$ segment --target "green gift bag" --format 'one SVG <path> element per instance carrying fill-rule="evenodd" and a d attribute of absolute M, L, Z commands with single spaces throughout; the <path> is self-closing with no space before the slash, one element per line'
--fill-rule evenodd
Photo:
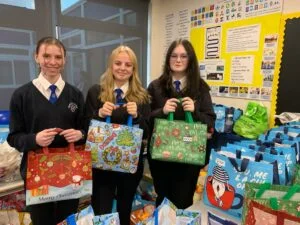
<path fill-rule="evenodd" d="M 168 119 L 155 119 L 154 129 L 150 145 L 150 150 L 152 159 L 166 161 L 190 164 L 199 165 L 204 165 L 205 163 L 206 148 L 207 136 L 207 125 L 198 122 L 194 122 L 192 116 L 191 112 L 185 112 L 185 121 L 179 120 L 174 120 L 174 114 L 172 113 L 168 114 Z"/>
<path fill-rule="evenodd" d="M 268 121 L 267 108 L 255 102 L 249 102 L 246 109 L 245 113 L 236 121 L 233 128 L 234 132 L 241 136 L 251 139 L 257 139 L 259 135 L 264 133 L 268 128 Z"/>
<path fill-rule="evenodd" d="M 300 185 L 289 186 L 277 185 L 272 185 L 269 183 L 260 184 L 256 183 L 246 183 L 245 188 L 245 192 L 243 208 L 242 220 L 242 224 L 247 224 L 246 221 L 249 215 L 250 211 L 250 205 L 254 202 L 276 211 L 279 211 L 291 216 L 300 217 Z"/>

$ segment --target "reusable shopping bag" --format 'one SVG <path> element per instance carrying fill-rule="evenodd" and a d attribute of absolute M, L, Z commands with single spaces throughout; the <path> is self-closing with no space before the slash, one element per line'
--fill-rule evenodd
<path fill-rule="evenodd" d="M 89 127 L 85 149 L 86 151 L 90 151 L 92 155 L 92 162 L 93 168 L 99 168 L 97 169 L 116 171 L 128 173 L 135 173 L 137 169 L 138 165 L 141 146 L 142 142 L 143 130 L 139 128 L 132 125 L 132 118 L 130 115 L 128 118 L 127 125 L 125 125 L 110 123 L 110 117 L 107 117 L 105 122 L 100 121 L 92 119 Z"/>
<path fill-rule="evenodd" d="M 247 181 L 259 183 L 272 182 L 273 178 L 273 165 L 257 162 L 253 162 L 248 159 L 237 159 L 225 156 L 213 150 L 212 150 L 209 163 L 207 176 L 204 189 L 203 200 L 204 204 L 211 206 L 220 210 L 224 213 L 240 218 L 242 214 L 243 199 L 244 193 L 244 188 Z"/>
<path fill-rule="evenodd" d="M 153 133 L 150 145 L 150 150 L 152 159 L 164 161 L 183 163 L 198 165 L 204 165 L 205 163 L 206 148 L 207 136 L 207 125 L 198 122 L 194 122 L 192 116 L 191 112 L 185 112 L 185 121 L 179 120 L 174 120 L 174 114 L 172 113 L 168 114 L 168 119 L 160 119 L 156 118 L 155 120 Z"/>
<path fill-rule="evenodd" d="M 233 128 L 234 132 L 241 136 L 251 139 L 255 139 L 261 134 L 265 132 L 268 128 L 268 121 L 267 108 L 255 102 L 249 102 L 247 106 L 246 110 L 242 116 L 236 121 Z"/>
<path fill-rule="evenodd" d="M 243 113 L 241 109 L 237 109 L 233 107 L 228 107 L 224 105 L 220 104 L 214 104 L 213 107 L 214 111 L 216 115 L 215 127 L 215 131 L 221 133 L 232 133 L 234 123 L 242 114 Z"/>
<path fill-rule="evenodd" d="M 152 217 L 145 221 L 138 223 L 138 225 L 183 225 L 181 224 L 190 225 L 201 225 L 201 216 L 200 212 L 177 209 L 175 205 L 167 199 L 165 198 L 161 204 L 161 205 L 157 207 L 152 216 Z"/>
<path fill-rule="evenodd" d="M 274 210 L 262 204 L 257 203 L 259 202 L 252 201 L 249 206 L 249 212 L 245 221 L 244 225 L 256 225 L 260 224 L 267 225 L 300 225 L 300 218 L 291 215 L 286 212 L 285 212 Z"/>
<path fill-rule="evenodd" d="M 109 213 L 111 214 L 106 214 L 98 216 L 95 216 L 93 219 L 93 224 L 96 225 L 120 225 L 119 214 L 117 213 Z"/>
<path fill-rule="evenodd" d="M 242 224 L 247 224 L 246 221 L 248 217 L 251 212 L 250 206 L 252 202 L 258 203 L 270 209 L 283 212 L 287 215 L 295 216 L 296 217 L 300 217 L 300 213 L 299 209 L 300 205 L 300 186 L 296 185 L 292 186 L 272 185 L 269 183 L 260 184 L 254 183 L 246 183 L 245 190 L 245 197 L 243 209 Z"/>
<path fill-rule="evenodd" d="M 28 152 L 26 182 L 26 205 L 30 205 L 56 201 L 63 200 L 80 198 L 81 197 L 92 194 L 92 182 L 91 159 L 91 153 L 83 150 L 83 146 L 75 147 L 73 142 L 67 148 L 50 148 L 44 147 L 43 149 L 36 151 L 32 151 Z"/>

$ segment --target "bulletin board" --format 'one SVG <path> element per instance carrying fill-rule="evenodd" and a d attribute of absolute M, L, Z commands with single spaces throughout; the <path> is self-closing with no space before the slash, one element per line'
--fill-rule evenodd
<path fill-rule="evenodd" d="M 212 87 L 211 95 L 214 96 L 238 98 L 242 98 L 266 101 L 271 101 L 276 59 L 278 52 L 278 39 L 282 12 L 268 14 L 231 21 L 227 21 L 223 23 L 209 26 L 203 26 L 191 29 L 190 35 L 190 39 L 195 49 L 199 62 L 200 71 L 201 77 Z M 214 40 L 212 35 L 218 36 L 219 44 L 219 50 L 214 53 L 210 52 L 209 39 Z M 210 73 L 207 68 L 210 68 Z"/>
<path fill-rule="evenodd" d="M 283 112 L 300 112 L 300 106 L 299 102 L 300 94 L 300 47 L 299 41 L 300 33 L 300 13 L 291 14 L 283 15 L 281 21 L 278 50 L 279 48 L 276 66 L 274 77 L 271 110 L 270 116 L 274 119 L 269 122 L 272 127 L 275 123 L 274 116 L 279 114 Z"/>

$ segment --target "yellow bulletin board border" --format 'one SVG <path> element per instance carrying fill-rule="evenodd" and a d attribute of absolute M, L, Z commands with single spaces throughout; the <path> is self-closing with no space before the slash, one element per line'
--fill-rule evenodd
<path fill-rule="evenodd" d="M 286 22 L 288 19 L 299 18 L 300 18 L 300 13 L 296 12 L 298 13 L 284 14 L 282 15 L 280 25 L 279 32 L 278 47 L 275 65 L 274 77 L 273 79 L 272 90 L 272 94 L 270 112 L 270 120 L 269 118 L 270 123 L 269 124 L 271 128 L 274 127 L 275 123 L 275 119 L 277 104 L 277 98 L 278 90 L 279 78 L 281 63 L 282 56 L 284 44 L 284 39 Z"/>

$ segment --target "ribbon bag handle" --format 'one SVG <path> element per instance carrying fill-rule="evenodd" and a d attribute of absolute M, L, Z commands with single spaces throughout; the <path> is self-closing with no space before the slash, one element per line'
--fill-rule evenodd
<path fill-rule="evenodd" d="M 185 114 L 185 120 L 186 122 L 191 124 L 194 123 L 193 116 L 192 118 L 192 113 L 190 111 L 186 111 L 184 112 Z M 174 119 L 174 112 L 169 112 L 168 117 L 167 115 L 167 120 L 169 121 L 173 121 Z M 179 100 L 181 102 L 177 103 L 180 104 L 182 103 L 182 99 L 180 97 Z"/>
<path fill-rule="evenodd" d="M 237 162 L 236 163 L 236 159 L 229 157 L 228 158 L 230 162 L 233 166 L 238 172 L 245 172 L 247 168 L 250 161 L 249 159 L 245 158 L 242 159 L 240 169 Z"/>
<path fill-rule="evenodd" d="M 71 143 L 69 143 L 68 147 L 71 153 L 75 152 L 75 146 L 73 142 Z M 48 146 L 44 147 L 43 146 L 42 150 L 44 154 L 49 154 L 49 150 Z"/>
<path fill-rule="evenodd" d="M 132 115 L 128 115 L 127 122 L 127 126 L 132 127 L 133 125 L 133 119 Z M 107 123 L 111 123 L 111 116 L 107 116 L 105 119 L 106 124 Z M 120 106 L 126 103 L 117 103 L 116 105 Z"/>

